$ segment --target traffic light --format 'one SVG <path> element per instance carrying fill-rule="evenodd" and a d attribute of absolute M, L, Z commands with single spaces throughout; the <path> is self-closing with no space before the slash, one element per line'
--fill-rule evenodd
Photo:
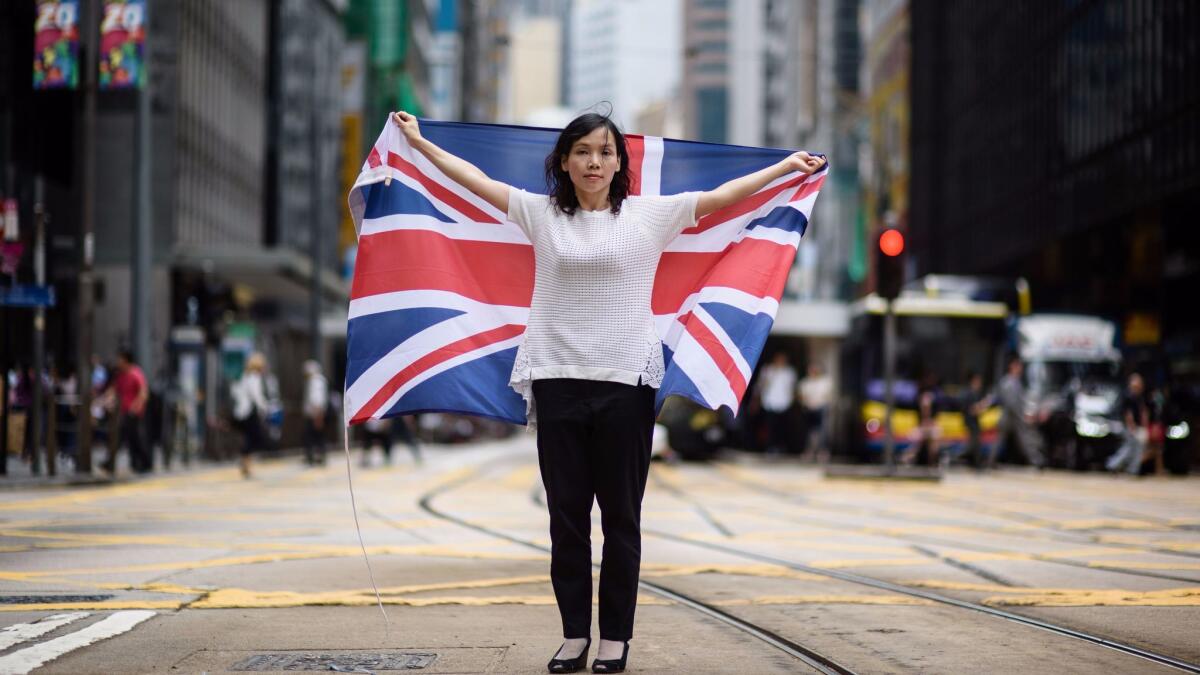
<path fill-rule="evenodd" d="M 903 234 L 895 228 L 889 228 L 882 231 L 877 240 L 875 285 L 877 295 L 888 300 L 896 298 L 900 293 L 903 282 L 904 271 L 903 252 L 905 244 Z"/>

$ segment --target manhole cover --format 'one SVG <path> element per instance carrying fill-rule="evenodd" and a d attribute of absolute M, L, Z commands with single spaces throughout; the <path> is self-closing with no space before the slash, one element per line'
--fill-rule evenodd
<path fill-rule="evenodd" d="M 365 672 L 423 669 L 432 664 L 438 655 L 431 653 L 364 653 L 362 654 L 262 654 L 249 657 L 229 667 L 233 671 L 310 671 Z"/>
<path fill-rule="evenodd" d="M 0 604 L 31 604 L 64 603 L 97 602 L 108 600 L 115 596 L 111 594 L 105 595 L 0 595 Z"/>

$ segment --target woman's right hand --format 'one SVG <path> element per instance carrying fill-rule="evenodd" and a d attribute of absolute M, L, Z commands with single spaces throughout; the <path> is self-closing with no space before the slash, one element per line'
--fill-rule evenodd
<path fill-rule="evenodd" d="M 404 111 L 400 111 L 392 113 L 392 120 L 400 129 L 410 144 L 420 140 L 421 136 L 418 121 L 416 117 Z"/>

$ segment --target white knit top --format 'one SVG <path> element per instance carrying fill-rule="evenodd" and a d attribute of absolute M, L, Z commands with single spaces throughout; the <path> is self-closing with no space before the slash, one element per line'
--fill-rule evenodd
<path fill-rule="evenodd" d="M 614 216 L 610 210 L 592 211 L 578 209 L 573 217 L 555 210 L 548 196 L 512 188 L 509 192 L 508 219 L 520 226 L 533 244 L 535 255 L 535 284 L 526 332 L 517 353 L 509 385 L 525 398 L 530 427 L 537 424 L 532 392 L 532 380 L 556 378 L 588 379 L 658 387 L 662 381 L 664 368 L 661 344 L 651 313 L 651 293 L 661 253 L 682 230 L 694 224 L 698 191 L 667 196 L 631 196 L 624 200 L 619 214 Z"/>

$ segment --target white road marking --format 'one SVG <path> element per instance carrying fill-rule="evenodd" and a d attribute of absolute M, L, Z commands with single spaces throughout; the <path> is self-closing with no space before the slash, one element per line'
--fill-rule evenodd
<path fill-rule="evenodd" d="M 9 675 L 23 675 L 71 651 L 120 634 L 128 631 L 138 624 L 154 616 L 157 612 L 145 610 L 117 612 L 94 624 L 73 633 L 22 649 L 0 658 L 0 674 Z"/>
<path fill-rule="evenodd" d="M 79 619 L 89 616 L 90 612 L 72 612 L 74 613 L 57 614 L 45 617 L 36 622 L 11 625 L 0 630 L 0 651 L 38 637 Z"/>

